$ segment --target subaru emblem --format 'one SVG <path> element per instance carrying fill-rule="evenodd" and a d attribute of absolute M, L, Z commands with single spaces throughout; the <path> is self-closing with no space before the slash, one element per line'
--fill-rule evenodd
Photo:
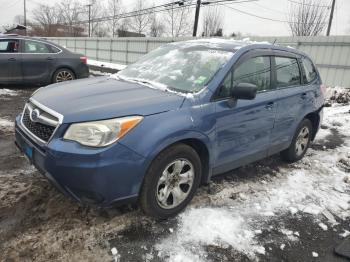
<path fill-rule="evenodd" d="M 38 122 L 37 121 L 40 115 L 40 111 L 38 109 L 34 109 L 34 111 L 33 109 L 30 115 L 30 119 L 34 122 Z"/>

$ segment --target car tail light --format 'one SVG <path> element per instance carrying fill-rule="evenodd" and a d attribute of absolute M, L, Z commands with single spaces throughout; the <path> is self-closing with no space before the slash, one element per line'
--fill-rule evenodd
<path fill-rule="evenodd" d="M 87 57 L 83 56 L 84 57 L 80 57 L 80 61 L 84 64 L 87 64 Z"/>

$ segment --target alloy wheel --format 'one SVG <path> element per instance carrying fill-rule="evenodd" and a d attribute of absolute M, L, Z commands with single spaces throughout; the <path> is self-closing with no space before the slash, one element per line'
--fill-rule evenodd
<path fill-rule="evenodd" d="M 74 78 L 71 72 L 64 70 L 63 70 L 59 72 L 56 77 L 56 82 L 60 82 L 67 81 L 75 79 Z"/>
<path fill-rule="evenodd" d="M 300 131 L 296 140 L 295 151 L 297 156 L 299 156 L 303 154 L 307 148 L 308 143 L 310 138 L 310 132 L 308 127 L 304 126 Z"/>
<path fill-rule="evenodd" d="M 176 159 L 167 166 L 162 173 L 157 184 L 156 198 L 158 203 L 162 208 L 167 209 L 171 209 L 176 207 L 180 205 L 187 197 L 191 191 L 195 176 L 195 173 L 193 165 L 189 160 L 185 159 Z"/>

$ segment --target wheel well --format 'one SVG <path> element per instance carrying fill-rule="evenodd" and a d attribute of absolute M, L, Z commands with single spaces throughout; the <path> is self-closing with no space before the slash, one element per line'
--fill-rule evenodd
<path fill-rule="evenodd" d="M 310 113 L 304 117 L 306 118 L 304 119 L 309 119 L 311 121 L 313 130 L 312 131 L 312 141 L 315 138 L 319 124 L 320 120 L 320 115 L 319 117 L 318 111 Z"/>
<path fill-rule="evenodd" d="M 201 141 L 197 139 L 186 139 L 176 142 L 178 143 L 182 143 L 187 145 L 191 147 L 196 151 L 200 158 L 202 166 L 202 171 L 201 184 L 203 184 L 207 183 L 209 176 L 209 152 L 207 146 Z"/>

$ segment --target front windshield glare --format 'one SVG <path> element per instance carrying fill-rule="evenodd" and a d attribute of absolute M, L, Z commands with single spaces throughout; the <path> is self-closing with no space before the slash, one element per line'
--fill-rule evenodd
<path fill-rule="evenodd" d="M 157 82 L 165 85 L 171 89 L 183 92 L 196 92 L 202 89 L 211 79 L 215 74 L 232 56 L 233 52 L 200 46 L 183 47 L 175 45 L 166 45 L 155 50 L 147 54 L 135 63 L 130 65 L 125 69 L 117 74 L 122 77 L 148 81 Z"/>

